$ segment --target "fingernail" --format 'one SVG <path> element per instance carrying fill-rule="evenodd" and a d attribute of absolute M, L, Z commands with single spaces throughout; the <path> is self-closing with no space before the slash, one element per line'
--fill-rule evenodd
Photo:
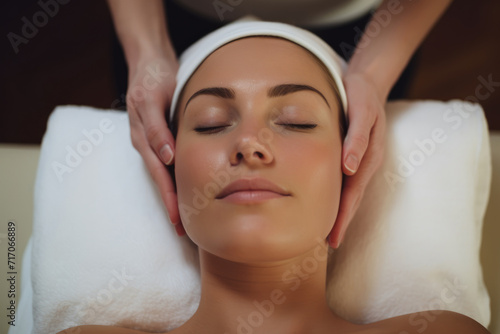
<path fill-rule="evenodd" d="M 355 156 L 351 155 L 349 155 L 346 160 L 345 166 L 350 172 L 355 173 L 358 167 L 358 160 Z"/>
<path fill-rule="evenodd" d="M 344 229 L 341 233 L 338 240 L 338 245 L 337 243 L 336 248 L 341 247 L 339 246 L 343 243 L 345 235 L 346 230 Z"/>
<path fill-rule="evenodd" d="M 181 224 L 177 224 L 176 226 L 175 224 L 175 229 L 178 236 L 182 236 L 186 233 L 185 232 L 182 225 Z"/>
<path fill-rule="evenodd" d="M 161 149 L 160 151 L 160 155 L 162 159 L 162 160 L 166 165 L 170 165 L 171 161 L 172 163 L 173 157 L 174 157 L 173 152 L 169 144 L 165 144 Z"/>
<path fill-rule="evenodd" d="M 336 249 L 336 247 L 335 242 L 331 239 L 333 239 L 332 235 L 330 234 L 328 238 L 328 243 L 331 248 Z"/>

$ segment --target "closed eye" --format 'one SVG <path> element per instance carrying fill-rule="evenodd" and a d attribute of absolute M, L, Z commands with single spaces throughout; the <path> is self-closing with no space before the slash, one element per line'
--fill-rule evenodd
<path fill-rule="evenodd" d="M 290 128 L 304 130 L 313 129 L 318 126 L 316 125 L 318 124 L 303 124 L 285 123 L 281 123 L 277 125 L 281 125 Z M 194 129 L 196 132 L 201 133 L 214 133 L 222 131 L 227 125 L 221 125 L 223 126 L 203 127 L 198 127 Z"/>
<path fill-rule="evenodd" d="M 221 131 L 227 125 L 223 125 L 223 126 L 204 127 L 198 127 L 194 129 L 196 132 L 201 133 L 213 133 Z"/>
<path fill-rule="evenodd" d="M 288 127 L 298 129 L 313 129 L 318 126 L 316 125 L 318 124 L 301 124 L 285 123 L 281 123 L 277 125 L 282 125 Z"/>

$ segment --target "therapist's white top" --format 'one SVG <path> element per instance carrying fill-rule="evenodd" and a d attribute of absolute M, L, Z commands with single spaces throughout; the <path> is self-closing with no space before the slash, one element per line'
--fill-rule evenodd
<path fill-rule="evenodd" d="M 248 14 L 252 14 L 266 21 L 278 21 L 301 26 L 312 27 L 316 27 L 336 25 L 354 20 L 374 9 L 381 3 L 381 0 L 175 0 L 178 4 L 187 9 L 204 17 L 214 20 L 224 22 L 235 20 Z"/>

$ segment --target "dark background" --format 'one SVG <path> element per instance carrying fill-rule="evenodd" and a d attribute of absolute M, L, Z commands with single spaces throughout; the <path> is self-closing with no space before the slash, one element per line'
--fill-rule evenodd
<path fill-rule="evenodd" d="M 48 117 L 55 106 L 68 104 L 87 105 L 102 108 L 119 108 L 124 106 L 124 96 L 119 96 L 115 87 L 112 68 L 112 40 L 114 32 L 110 15 L 105 1 L 85 1 L 73 0 L 59 7 L 58 12 L 47 20 L 27 42 L 19 45 L 19 53 L 15 53 L 8 38 L 9 32 L 22 36 L 23 16 L 31 22 L 42 8 L 37 1 L 6 1 L 0 7 L 2 40 L 0 47 L 0 76 L 1 80 L 0 99 L 2 106 L 0 113 L 0 143 L 40 143 L 45 130 Z M 480 77 L 500 83 L 500 1 L 481 1 L 455 0 L 422 44 L 417 60 L 417 64 L 407 98 L 412 99 L 434 99 L 438 100 L 463 99 L 475 95 L 477 86 L 481 84 Z M 491 95 L 480 102 L 484 109 L 491 130 L 500 130 L 500 87 L 495 87 Z M 38 16 L 39 22 L 43 22 L 43 16 Z M 488 92 L 482 88 L 480 95 Z"/>

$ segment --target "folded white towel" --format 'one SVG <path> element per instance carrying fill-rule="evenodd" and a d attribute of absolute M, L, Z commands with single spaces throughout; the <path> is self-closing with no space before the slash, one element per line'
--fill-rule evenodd
<path fill-rule="evenodd" d="M 125 113 L 82 107 L 58 107 L 51 116 L 42 145 L 35 190 L 32 265 L 34 333 L 53 333 L 76 325 L 89 324 L 113 325 L 154 332 L 170 330 L 179 326 L 193 314 L 199 301 L 199 273 L 197 253 L 187 237 L 179 238 L 170 224 L 159 195 L 140 156 L 131 145 L 128 118 Z M 489 322 L 489 298 L 484 286 L 479 258 L 482 221 L 489 193 L 491 165 L 486 123 L 481 106 L 458 101 L 443 102 L 392 102 L 387 104 L 387 145 L 385 162 L 368 187 L 360 209 L 347 233 L 345 243 L 332 258 L 334 265 L 330 271 L 328 296 L 331 307 L 342 316 L 355 322 L 370 322 L 405 313 L 438 308 L 456 311 L 470 316 L 486 326 Z M 413 320 L 416 333 L 430 319 L 423 315 Z"/>
<path fill-rule="evenodd" d="M 197 307 L 200 292 L 197 251 L 187 238 L 179 238 L 175 233 L 159 195 L 140 156 L 131 145 L 128 115 L 122 112 L 106 112 L 84 107 L 63 107 L 55 110 L 50 117 L 46 134 L 43 140 L 35 189 L 32 272 L 34 297 L 34 333 L 51 333 L 80 324 L 103 324 L 137 328 L 148 331 L 169 330 L 180 325 L 192 315 Z"/>

